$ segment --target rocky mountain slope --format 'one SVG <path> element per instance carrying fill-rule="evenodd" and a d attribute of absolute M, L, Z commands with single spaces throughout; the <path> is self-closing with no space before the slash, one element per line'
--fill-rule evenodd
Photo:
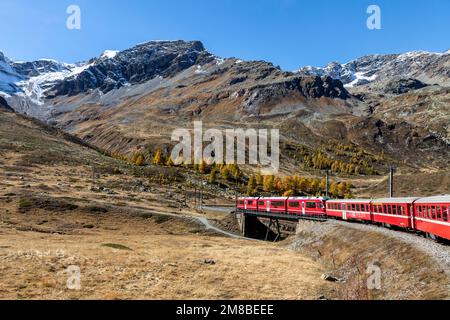
<path fill-rule="evenodd" d="M 324 69 L 305 68 L 297 72 L 285 72 L 265 61 L 243 61 L 235 58 L 223 59 L 210 54 L 199 41 L 155 41 L 142 44 L 121 52 L 107 51 L 97 58 L 78 64 L 65 64 L 50 60 L 42 60 L 28 63 L 11 61 L 2 56 L 0 86 L 7 103 L 17 111 L 37 117 L 61 128 L 104 150 L 127 155 L 139 150 L 161 149 L 167 153 L 171 148 L 170 135 L 174 128 L 192 128 L 192 120 L 203 120 L 206 127 L 224 128 L 237 127 L 274 127 L 281 129 L 283 169 L 292 172 L 305 167 L 304 158 L 322 152 L 332 161 L 354 162 L 375 167 L 382 171 L 390 162 L 416 168 L 445 168 L 450 165 L 449 96 L 448 88 L 450 55 L 416 52 L 401 55 L 367 56 L 345 65 L 333 64 Z M 334 150 L 338 144 L 350 152 Z M 377 160 L 382 153 L 384 160 Z"/>
<path fill-rule="evenodd" d="M 443 53 L 436 53 L 420 51 L 415 51 L 402 54 L 374 55 L 365 56 L 343 64 L 336 62 L 332 62 L 323 68 L 310 66 L 299 69 L 298 73 L 332 77 L 332 78 L 341 80 L 347 87 L 361 86 L 369 83 L 387 80 L 394 78 L 401 78 L 405 79 L 412 78 L 430 84 L 450 85 L 450 50 Z"/>

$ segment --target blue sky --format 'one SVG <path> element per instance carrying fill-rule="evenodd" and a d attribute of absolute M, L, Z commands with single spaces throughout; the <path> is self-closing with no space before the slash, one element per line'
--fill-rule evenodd
<path fill-rule="evenodd" d="M 149 40 L 164 40 L 168 39 L 201 40 L 209 51 L 222 57 L 237 57 L 248 60 L 253 59 L 270 61 L 286 70 L 292 70 L 305 65 L 323 65 L 331 61 L 345 62 L 362 55 L 374 53 L 395 53 L 413 50 L 444 51 L 450 48 L 450 1 L 446 0 L 351 0 L 239 0 L 129 0 L 125 1 L 111 0 L 0 0 L 0 50 L 15 60 L 30 60 L 40 58 L 52 58 L 68 62 L 80 61 L 97 56 L 107 49 L 121 50 Z M 370 30 L 366 27 L 367 7 L 371 4 L 379 5 L 382 11 L 382 30 Z M 66 29 L 67 7 L 72 4 L 80 5 L 82 30 L 70 30 Z"/>

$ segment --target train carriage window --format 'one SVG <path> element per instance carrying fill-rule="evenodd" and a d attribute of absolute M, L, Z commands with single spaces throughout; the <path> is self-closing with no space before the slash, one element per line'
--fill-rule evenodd
<path fill-rule="evenodd" d="M 274 202 L 273 202 L 270 204 L 274 207 L 282 207 L 284 206 L 284 202 L 278 201 Z"/>
<path fill-rule="evenodd" d="M 441 208 L 439 205 L 437 208 L 437 218 L 438 220 L 442 220 L 442 213 Z"/>
<path fill-rule="evenodd" d="M 248 201 L 248 205 L 253 205 L 253 201 Z"/>
<path fill-rule="evenodd" d="M 314 208 L 315 210 L 316 206 L 316 203 L 314 202 L 307 202 L 306 205 L 307 208 L 313 209 Z"/>
<path fill-rule="evenodd" d="M 449 205 L 446 209 L 445 211 L 444 209 L 443 216 L 443 221 L 449 221 L 450 219 L 450 207 Z M 445 207 L 444 208 L 445 210 Z"/>
<path fill-rule="evenodd" d="M 264 201 L 259 201 L 258 204 L 258 206 L 264 206 Z"/>
<path fill-rule="evenodd" d="M 298 202 L 290 202 L 289 205 L 289 207 L 294 208 L 298 208 L 300 207 L 300 203 Z"/>
<path fill-rule="evenodd" d="M 397 207 L 398 206 L 394 205 L 392 207 L 392 213 L 395 215 L 397 215 Z"/>
<path fill-rule="evenodd" d="M 346 204 L 341 204 L 341 210 L 345 211 L 346 209 Z"/>
<path fill-rule="evenodd" d="M 436 206 L 432 206 L 431 209 L 431 218 L 434 220 L 436 220 Z"/>
<path fill-rule="evenodd" d="M 403 206 L 399 206 L 398 209 L 398 214 L 401 215 L 405 215 L 404 208 Z"/>
<path fill-rule="evenodd" d="M 240 205 L 244 205 L 246 203 L 242 200 L 240 200 L 239 203 Z"/>
<path fill-rule="evenodd" d="M 430 206 L 427 206 L 426 211 L 427 209 L 427 215 L 426 216 L 427 218 L 431 218 L 431 210 Z"/>
<path fill-rule="evenodd" d="M 362 211 L 360 209 L 360 204 L 356 204 L 356 209 L 355 207 L 356 211 L 360 212 L 358 211 Z"/>

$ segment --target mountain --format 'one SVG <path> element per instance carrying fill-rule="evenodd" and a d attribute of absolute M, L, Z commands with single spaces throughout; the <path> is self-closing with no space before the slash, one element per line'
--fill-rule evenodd
<path fill-rule="evenodd" d="M 166 153 L 171 149 L 171 132 L 177 128 L 191 128 L 193 120 L 202 120 L 206 127 L 224 128 L 241 127 L 270 127 L 281 129 L 282 163 L 284 172 L 295 172 L 319 165 L 311 159 L 319 154 L 355 172 L 357 166 L 364 167 L 363 173 L 383 172 L 390 162 L 411 170 L 425 167 L 440 170 L 450 165 L 450 119 L 448 83 L 449 79 L 449 55 L 419 52 L 396 55 L 374 55 L 361 58 L 344 65 L 334 63 L 323 69 L 309 67 L 296 72 L 286 72 L 266 61 L 245 61 L 235 58 L 220 58 L 207 51 L 200 41 L 151 41 L 120 52 L 109 50 L 89 61 L 76 64 L 68 64 L 46 59 L 33 62 L 14 62 L 2 56 L 2 91 L 7 103 L 14 109 L 45 121 L 113 154 L 129 155 L 139 150 L 162 150 Z M 354 80 L 366 78 L 366 85 Z"/>
<path fill-rule="evenodd" d="M 197 41 L 188 42 L 180 41 L 156 42 L 145 43 L 124 51 L 117 53 L 108 51 L 90 64 L 86 69 L 59 82 L 52 90 L 48 92 L 48 97 L 53 97 L 61 95 L 73 95 L 97 88 L 103 93 L 129 85 L 138 84 L 151 80 L 156 77 L 161 77 L 165 78 L 170 77 L 196 64 L 203 64 L 214 60 L 213 56 L 205 50 L 202 43 Z"/>
<path fill-rule="evenodd" d="M 84 63 L 68 64 L 46 59 L 30 62 L 12 62 L 5 59 L 5 69 L 16 77 L 5 78 L 3 91 L 8 95 L 9 103 L 18 111 L 45 120 L 52 120 L 52 112 L 57 114 L 61 111 L 53 109 L 50 101 L 64 97 L 73 97 L 81 94 L 89 97 L 91 103 L 99 102 L 109 104 L 114 103 L 131 95 L 136 96 L 148 93 L 166 83 L 170 86 L 173 80 L 167 83 L 167 79 L 182 80 L 193 75 L 197 78 L 203 78 L 207 75 L 216 77 L 222 73 L 229 73 L 234 76 L 221 86 L 226 89 L 253 83 L 259 85 L 248 92 L 242 93 L 247 96 L 244 108 L 248 111 L 261 99 L 269 99 L 268 95 L 278 95 L 284 90 L 296 92 L 306 97 L 319 98 L 323 96 L 334 98 L 346 99 L 350 97 L 340 82 L 327 77 L 307 76 L 303 77 L 284 72 L 265 62 L 246 62 L 236 59 L 221 59 L 209 53 L 200 41 L 151 41 L 121 52 L 107 50 L 99 57 Z M 256 76 L 251 76 L 252 71 Z"/>
<path fill-rule="evenodd" d="M 399 78 L 413 78 L 428 84 L 450 85 L 450 55 L 449 51 L 442 53 L 434 53 L 422 51 L 414 51 L 403 54 L 371 55 L 366 56 L 356 59 L 344 64 L 336 62 L 332 62 L 323 68 L 310 66 L 301 68 L 297 72 L 303 74 L 326 76 L 341 80 L 347 87 L 351 87 L 364 85 L 373 82 L 381 81 L 396 77 Z"/>
<path fill-rule="evenodd" d="M 9 111 L 14 111 L 8 104 L 6 100 L 4 98 L 0 96 L 0 109 L 3 109 Z"/>
<path fill-rule="evenodd" d="M 23 79 L 21 75 L 16 72 L 10 64 L 10 60 L 6 58 L 2 52 L 0 52 L 0 92 L 4 92 L 5 94 L 12 93 L 17 91 L 15 83 Z"/>

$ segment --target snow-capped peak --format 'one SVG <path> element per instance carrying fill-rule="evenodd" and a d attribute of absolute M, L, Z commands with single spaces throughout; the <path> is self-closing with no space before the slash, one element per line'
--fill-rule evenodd
<path fill-rule="evenodd" d="M 101 56 L 100 55 L 101 60 L 102 58 L 111 59 L 115 57 L 119 52 L 120 51 L 114 50 L 105 50 Z"/>

